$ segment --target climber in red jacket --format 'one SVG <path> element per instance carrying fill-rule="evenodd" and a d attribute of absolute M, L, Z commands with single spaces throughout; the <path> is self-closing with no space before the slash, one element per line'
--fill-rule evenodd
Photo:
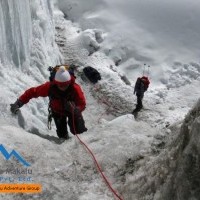
<path fill-rule="evenodd" d="M 47 82 L 39 86 L 31 88 L 27 90 L 19 97 L 15 103 L 10 105 L 12 113 L 16 114 L 20 107 L 29 102 L 30 99 L 40 97 L 46 97 L 48 96 L 50 100 L 49 105 L 50 113 L 54 119 L 57 130 L 57 134 L 59 138 L 63 138 L 68 139 L 67 122 L 68 118 L 68 124 L 70 128 L 71 133 L 75 134 L 79 134 L 87 131 L 83 117 L 81 113 L 86 107 L 86 103 L 85 98 L 80 86 L 76 83 L 74 76 L 69 74 L 69 73 L 65 68 L 65 66 L 60 66 L 56 72 L 55 77 L 53 81 Z"/>

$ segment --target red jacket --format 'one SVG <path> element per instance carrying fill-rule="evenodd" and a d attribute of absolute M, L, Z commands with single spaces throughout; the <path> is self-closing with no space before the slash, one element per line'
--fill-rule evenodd
<path fill-rule="evenodd" d="M 82 111 L 86 108 L 86 103 L 84 95 L 82 90 L 79 85 L 75 83 L 75 81 L 74 77 L 72 77 L 72 81 L 70 85 L 67 89 L 66 91 L 61 91 L 57 88 L 55 84 L 51 82 L 47 82 L 43 84 L 36 87 L 33 87 L 25 91 L 19 98 L 20 101 L 25 104 L 29 102 L 29 100 L 33 98 L 44 97 L 50 96 L 50 106 L 53 112 L 59 113 L 59 114 L 63 115 L 65 114 L 64 107 L 64 102 L 69 101 L 70 101 L 74 102 L 76 107 L 77 107 Z"/>

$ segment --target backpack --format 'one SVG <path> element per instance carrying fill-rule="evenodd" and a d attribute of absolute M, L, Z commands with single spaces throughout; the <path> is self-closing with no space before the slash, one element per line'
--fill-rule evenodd
<path fill-rule="evenodd" d="M 146 92 L 149 86 L 150 82 L 148 78 L 149 77 L 144 76 L 140 78 L 143 83 L 144 83 L 144 88 Z"/>
<path fill-rule="evenodd" d="M 95 83 L 97 83 L 100 79 L 101 81 L 101 76 L 99 72 L 94 68 L 89 66 L 88 66 L 84 68 L 83 71 L 85 75 L 90 81 L 90 82 Z"/>
<path fill-rule="evenodd" d="M 53 79 L 54 81 L 55 75 L 60 66 L 65 66 L 65 69 L 68 70 L 69 74 L 74 76 L 75 78 L 74 71 L 75 66 L 73 64 L 72 66 L 66 65 L 56 65 L 55 67 L 49 66 L 48 70 L 50 73 L 49 79 L 52 83 Z"/>

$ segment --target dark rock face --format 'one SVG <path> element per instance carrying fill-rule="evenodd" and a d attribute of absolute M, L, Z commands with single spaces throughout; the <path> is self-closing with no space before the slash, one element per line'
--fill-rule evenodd
<path fill-rule="evenodd" d="M 138 162 L 134 164 L 138 166 L 137 169 L 132 170 L 132 174 L 125 173 L 128 178 L 123 182 L 125 182 L 123 190 L 124 194 L 123 195 L 125 199 L 132 200 L 136 199 L 139 200 L 199 200 L 200 198 L 200 99 L 194 107 L 187 115 L 181 126 L 177 125 L 171 126 L 171 134 L 168 140 L 168 143 L 164 149 L 158 155 L 154 156 L 152 155 L 148 157 L 144 158 L 142 164 Z"/>

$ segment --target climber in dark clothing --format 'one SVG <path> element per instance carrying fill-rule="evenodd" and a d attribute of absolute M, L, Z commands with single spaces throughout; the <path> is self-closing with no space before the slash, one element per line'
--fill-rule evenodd
<path fill-rule="evenodd" d="M 142 101 L 144 96 L 144 94 L 147 90 L 149 86 L 149 82 L 150 84 L 148 77 L 144 76 L 140 78 L 139 76 L 135 84 L 134 90 L 134 94 L 136 94 L 137 98 L 137 103 L 136 107 L 133 111 L 132 113 L 139 112 L 143 107 Z"/>

